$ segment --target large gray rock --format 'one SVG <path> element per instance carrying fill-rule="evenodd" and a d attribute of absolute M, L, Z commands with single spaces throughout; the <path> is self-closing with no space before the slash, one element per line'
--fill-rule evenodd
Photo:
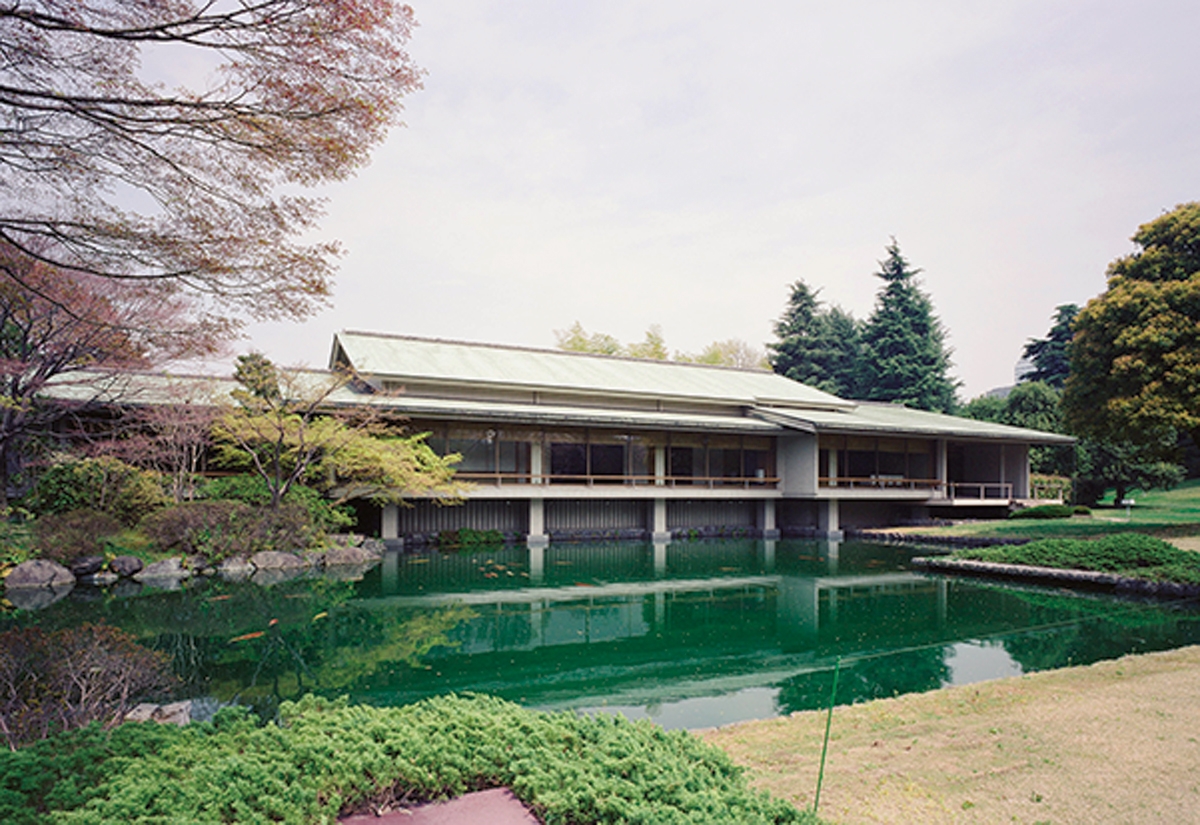
<path fill-rule="evenodd" d="M 326 567 L 346 565 L 361 565 L 373 563 L 379 560 L 379 556 L 360 546 L 335 546 L 324 553 L 324 563 Z"/>
<path fill-rule="evenodd" d="M 251 556 L 249 561 L 259 570 L 276 570 L 302 568 L 308 567 L 308 563 L 297 554 L 278 551 L 262 551 Z"/>
<path fill-rule="evenodd" d="M 130 577 L 142 570 L 144 566 L 143 561 L 139 558 L 134 556 L 124 555 L 114 558 L 109 564 L 109 569 L 114 573 L 122 577 Z"/>
<path fill-rule="evenodd" d="M 168 581 L 177 581 L 191 577 L 192 571 L 184 566 L 182 558 L 174 557 L 147 565 L 140 571 L 132 576 L 135 580 L 143 583 L 152 582 L 159 586 Z"/>
<path fill-rule="evenodd" d="M 75 559 L 71 564 L 69 569 L 76 578 L 80 578 L 94 574 L 100 571 L 104 565 L 104 560 L 103 556 L 95 555 L 90 555 Z"/>
<path fill-rule="evenodd" d="M 249 578 L 254 572 L 255 568 L 246 558 L 240 557 L 233 557 L 222 561 L 217 568 L 217 572 L 220 577 L 228 581 L 243 581 Z"/>
<path fill-rule="evenodd" d="M 5 589 L 61 587 L 74 584 L 75 576 L 65 567 L 55 562 L 44 559 L 35 559 L 20 563 L 5 579 Z"/>
<path fill-rule="evenodd" d="M 382 559 L 387 549 L 386 545 L 383 540 L 376 538 L 365 538 L 361 546 L 363 550 L 372 553 L 377 559 Z"/>

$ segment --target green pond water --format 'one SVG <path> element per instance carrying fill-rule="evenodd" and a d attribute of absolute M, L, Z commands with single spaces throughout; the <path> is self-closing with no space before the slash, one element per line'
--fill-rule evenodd
<path fill-rule="evenodd" d="M 200 715 L 226 702 L 242 702 L 269 716 L 278 702 L 312 692 L 395 706 L 445 692 L 487 692 L 534 708 L 619 712 L 670 727 L 698 728 L 827 705 L 835 662 L 842 661 L 837 701 L 844 704 L 1200 642 L 1200 614 L 1195 603 L 1138 602 L 1058 590 L 925 575 L 909 571 L 910 549 L 856 542 L 722 540 L 672 543 L 558 544 L 547 548 L 499 547 L 471 553 L 389 554 L 382 563 L 354 577 L 295 578 L 267 584 L 198 579 L 177 590 L 76 588 L 69 596 L 38 611 L 21 611 L 5 621 L 55 628 L 97 621 L 117 626 L 170 656 L 181 681 L 179 696 L 193 698 Z"/>

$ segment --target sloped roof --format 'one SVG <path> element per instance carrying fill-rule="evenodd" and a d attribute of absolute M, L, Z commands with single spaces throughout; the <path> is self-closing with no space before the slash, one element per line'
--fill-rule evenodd
<path fill-rule="evenodd" d="M 330 367 L 344 361 L 362 375 L 400 381 L 450 383 L 488 387 L 502 387 L 590 395 L 685 399 L 705 402 L 837 410 L 853 408 L 854 403 L 769 372 L 673 362 L 665 362 L 520 347 L 343 331 L 335 335 Z"/>
<path fill-rule="evenodd" d="M 870 402 L 860 402 L 851 410 L 789 410 L 771 407 L 757 408 L 752 412 L 765 420 L 788 427 L 790 422 L 815 428 L 819 433 L 873 433 L 881 435 L 895 435 L 996 440 L 1034 444 L 1070 444 L 1075 440 L 1068 436 L 908 408 L 898 404 Z"/>

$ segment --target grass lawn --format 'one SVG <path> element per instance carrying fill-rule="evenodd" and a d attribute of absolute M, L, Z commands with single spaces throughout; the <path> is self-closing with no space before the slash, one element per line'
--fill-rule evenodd
<path fill-rule="evenodd" d="M 1112 506 L 1111 501 L 1093 510 L 1093 515 L 1051 520 L 1017 519 L 968 522 L 946 527 L 897 528 L 893 532 L 909 532 L 933 536 L 967 536 L 1021 538 L 1090 538 L 1124 532 L 1140 532 L 1167 538 L 1186 536 L 1200 536 L 1200 479 L 1193 479 L 1170 491 L 1137 492 L 1130 494 L 1136 501 L 1127 514 L 1125 508 Z"/>

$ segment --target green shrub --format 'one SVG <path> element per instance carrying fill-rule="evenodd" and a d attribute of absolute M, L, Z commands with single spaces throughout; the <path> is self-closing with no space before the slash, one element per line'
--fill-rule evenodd
<path fill-rule="evenodd" d="M 1093 513 L 1089 507 L 1082 505 L 1077 505 L 1072 508 L 1072 513 L 1075 515 L 1085 516 L 1089 516 Z"/>
<path fill-rule="evenodd" d="M 140 528 L 158 550 L 201 555 L 212 564 L 233 556 L 246 556 L 264 550 L 287 550 L 306 549 L 319 543 L 324 534 L 311 523 L 309 511 L 297 504 L 285 504 L 276 509 L 265 507 L 256 508 L 239 501 L 217 500 L 188 502 L 153 513 L 143 520 Z"/>
<path fill-rule="evenodd" d="M 306 510 L 314 526 L 322 530 L 337 531 L 353 527 L 356 522 L 353 509 L 346 505 L 334 505 L 322 496 L 320 492 L 304 485 L 293 485 L 283 499 L 283 503 L 300 505 Z M 246 474 L 207 479 L 198 489 L 198 494 L 201 499 L 239 501 L 255 507 L 265 507 L 271 502 L 271 495 L 266 482 L 260 477 Z"/>
<path fill-rule="evenodd" d="M 978 548 L 956 552 L 952 557 L 990 562 L 1109 572 L 1142 578 L 1200 584 L 1200 554 L 1180 549 L 1161 539 L 1137 533 L 1120 533 L 1093 540 L 1079 539 L 1045 539 L 1022 545 Z"/>
<path fill-rule="evenodd" d="M 1025 508 L 1016 510 L 1009 514 L 1009 519 L 1047 519 L 1068 518 L 1073 515 L 1074 509 L 1071 505 L 1049 504 Z"/>
<path fill-rule="evenodd" d="M 106 513 L 88 509 L 81 509 L 44 516 L 33 523 L 34 541 L 40 557 L 64 564 L 82 556 L 97 555 L 104 553 L 106 539 L 122 532 L 122 525 L 116 518 Z"/>
<path fill-rule="evenodd" d="M 156 473 L 139 469 L 114 458 L 102 457 L 93 459 L 69 460 L 52 466 L 39 477 L 27 501 L 28 508 L 38 515 L 52 515 L 76 510 L 89 509 L 109 514 L 126 526 L 134 526 L 146 515 L 169 504 L 170 500 L 163 491 L 161 476 Z"/>
<path fill-rule="evenodd" d="M 106 734 L 94 728 L 60 736 L 12 754 L 0 754 L 0 820 L 17 823 L 324 822 L 376 799 L 423 800 L 506 784 L 547 823 L 817 823 L 817 817 L 748 787 L 741 771 L 723 752 L 682 731 L 667 732 L 648 722 L 630 722 L 620 717 L 538 713 L 486 696 L 447 696 L 400 708 L 358 707 L 311 697 L 281 707 L 281 722 L 260 727 L 242 710 L 226 708 L 212 722 L 179 728 L 149 724 L 126 724 Z"/>

